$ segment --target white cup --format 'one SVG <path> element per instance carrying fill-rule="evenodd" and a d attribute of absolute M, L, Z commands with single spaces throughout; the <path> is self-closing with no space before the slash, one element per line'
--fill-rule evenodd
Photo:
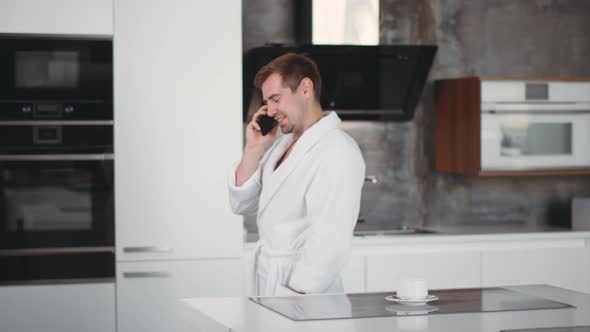
<path fill-rule="evenodd" d="M 408 277 L 400 279 L 399 286 L 397 290 L 397 295 L 401 298 L 413 300 L 418 300 L 426 298 L 428 294 L 428 290 L 426 280 L 422 278 Z"/>

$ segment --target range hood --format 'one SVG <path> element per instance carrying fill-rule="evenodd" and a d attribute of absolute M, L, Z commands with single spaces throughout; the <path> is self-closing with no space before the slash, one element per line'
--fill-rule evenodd
<path fill-rule="evenodd" d="M 278 56 L 290 52 L 305 53 L 317 62 L 322 78 L 321 104 L 324 110 L 335 110 L 342 119 L 355 120 L 376 120 L 407 121 L 412 119 L 430 70 L 437 48 L 431 45 L 378 45 L 374 46 L 330 45 L 270 45 L 251 49 L 244 55 L 244 120 L 249 119 L 249 115 L 256 111 L 261 104 L 260 92 L 253 88 L 254 77 L 259 68 Z"/>

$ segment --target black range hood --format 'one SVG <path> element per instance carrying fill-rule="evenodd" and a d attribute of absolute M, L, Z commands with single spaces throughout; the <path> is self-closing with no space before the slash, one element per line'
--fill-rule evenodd
<path fill-rule="evenodd" d="M 253 80 L 258 69 L 278 56 L 290 52 L 305 53 L 317 62 L 322 78 L 322 88 L 321 103 L 324 110 L 335 110 L 342 119 L 355 120 L 376 120 L 407 121 L 412 119 L 432 64 L 437 48 L 436 46 L 398 45 L 362 46 L 340 45 L 304 45 L 298 46 L 270 45 L 251 49 L 244 55 L 244 120 L 248 121 L 252 113 L 256 111 L 261 104 L 260 92 L 253 89 Z"/>

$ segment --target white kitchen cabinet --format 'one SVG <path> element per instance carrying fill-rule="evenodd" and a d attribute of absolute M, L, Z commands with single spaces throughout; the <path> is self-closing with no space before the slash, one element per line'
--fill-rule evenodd
<path fill-rule="evenodd" d="M 153 262 L 126 262 L 117 264 L 117 332 L 132 332 L 191 331 L 183 317 L 184 313 L 182 299 L 195 297 L 242 296 L 241 259 L 212 259 L 208 260 Z"/>
<path fill-rule="evenodd" d="M 397 289 L 400 278 L 409 277 L 420 277 L 425 279 L 429 289 L 471 288 L 480 286 L 480 252 L 471 250 L 461 251 L 446 251 L 423 252 L 417 246 L 414 253 L 407 253 L 380 255 L 367 256 L 367 291 L 373 292 L 378 291 L 393 291 Z"/>
<path fill-rule="evenodd" d="M 113 0 L 0 0 L 0 33 L 47 34 L 99 35 L 113 35 Z"/>
<path fill-rule="evenodd" d="M 573 247 L 569 248 L 536 248 L 493 250 L 483 251 L 482 256 L 482 286 L 489 287 L 498 286 L 534 284 L 547 284 L 583 292 L 590 293 L 590 248 L 584 247 Z"/>
<path fill-rule="evenodd" d="M 115 17 L 114 48 L 115 151 L 116 225 L 117 261 L 129 261 L 159 259 L 193 259 L 217 257 L 242 257 L 242 218 L 232 214 L 229 206 L 226 178 L 231 165 L 240 158 L 242 145 L 242 67 L 241 2 L 233 0 L 207 1 L 174 0 L 169 1 L 117 0 L 114 4 Z"/>
<path fill-rule="evenodd" d="M 23 286 L 0 286 L 0 331 L 21 332 L 33 332 L 37 331 L 50 332 L 75 331 L 100 332 L 115 332 L 115 283 L 96 283 L 92 284 L 31 285 Z"/>
<path fill-rule="evenodd" d="M 365 257 L 359 256 L 352 256 L 349 261 L 342 274 L 343 285 L 345 293 L 357 293 L 366 291 L 365 285 L 366 281 L 366 275 Z"/>

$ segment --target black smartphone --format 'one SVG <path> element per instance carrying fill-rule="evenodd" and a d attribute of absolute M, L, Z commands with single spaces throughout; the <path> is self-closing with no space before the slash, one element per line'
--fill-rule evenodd
<path fill-rule="evenodd" d="M 277 124 L 277 122 L 274 118 L 264 114 L 260 114 L 257 118 L 257 122 L 259 125 L 261 129 L 261 134 L 264 136 L 268 134 Z"/>

